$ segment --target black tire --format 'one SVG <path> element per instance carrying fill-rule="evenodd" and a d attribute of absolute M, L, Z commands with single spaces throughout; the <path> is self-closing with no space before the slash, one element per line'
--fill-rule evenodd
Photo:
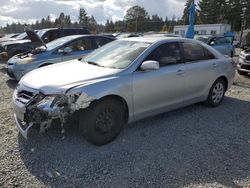
<path fill-rule="evenodd" d="M 247 75 L 249 73 L 239 70 L 237 70 L 238 74 L 241 75 Z"/>
<path fill-rule="evenodd" d="M 220 78 L 216 80 L 212 86 L 209 93 L 207 100 L 205 101 L 205 105 L 209 106 L 210 107 L 216 107 L 220 105 L 224 98 L 224 97 L 226 90 L 226 84 L 224 80 Z"/>
<path fill-rule="evenodd" d="M 122 128 L 125 123 L 125 109 L 123 105 L 119 100 L 109 99 L 105 99 L 91 104 L 91 106 L 84 110 L 80 113 L 80 119 L 79 126 L 80 130 L 87 140 L 96 145 L 103 145 L 108 143 L 114 140 L 118 135 Z"/>

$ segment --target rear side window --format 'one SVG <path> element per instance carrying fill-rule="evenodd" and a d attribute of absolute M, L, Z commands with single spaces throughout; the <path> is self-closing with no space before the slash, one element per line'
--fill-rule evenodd
<path fill-rule="evenodd" d="M 210 51 L 205 48 L 204 49 L 205 55 L 205 59 L 215 59 L 215 57 Z"/>
<path fill-rule="evenodd" d="M 198 44 L 186 42 L 184 42 L 183 45 L 184 53 L 186 61 L 187 62 L 191 62 L 203 60 L 213 59 L 215 58 L 213 54 L 202 46 Z"/>
<path fill-rule="evenodd" d="M 101 37 L 95 37 L 94 39 L 96 46 L 96 48 L 98 48 L 112 41 L 112 40 L 107 38 Z"/>
<path fill-rule="evenodd" d="M 179 43 L 175 42 L 173 43 L 169 43 L 163 44 L 156 48 L 146 59 L 147 60 L 154 60 L 159 62 L 160 66 L 161 67 L 162 67 L 173 64 L 181 63 L 181 57 L 180 52 Z"/>

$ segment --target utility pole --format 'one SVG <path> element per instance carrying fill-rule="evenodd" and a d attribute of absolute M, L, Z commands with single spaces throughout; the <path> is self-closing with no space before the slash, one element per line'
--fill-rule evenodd
<path fill-rule="evenodd" d="M 245 7 L 241 10 L 243 11 L 242 18 L 241 28 L 240 39 L 240 45 L 242 48 L 242 41 L 243 33 L 245 29 L 246 23 L 246 7 Z"/>

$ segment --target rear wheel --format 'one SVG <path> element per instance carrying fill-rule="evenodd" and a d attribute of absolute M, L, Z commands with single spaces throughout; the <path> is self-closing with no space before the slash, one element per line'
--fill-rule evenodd
<path fill-rule="evenodd" d="M 93 104 L 82 112 L 82 114 L 80 114 L 80 118 L 79 127 L 81 131 L 86 138 L 87 140 L 96 145 L 103 145 L 108 143 L 115 139 L 121 130 L 125 122 L 125 111 L 123 105 L 119 100 L 109 99 L 104 99 Z"/>
<path fill-rule="evenodd" d="M 207 100 L 205 102 L 206 105 L 211 107 L 215 107 L 220 105 L 224 98 L 225 93 L 226 91 L 226 87 L 225 87 L 226 85 L 224 80 L 220 78 L 216 80 L 212 86 L 209 93 Z"/>
<path fill-rule="evenodd" d="M 237 70 L 238 74 L 241 75 L 247 75 L 249 73 L 239 70 Z"/>

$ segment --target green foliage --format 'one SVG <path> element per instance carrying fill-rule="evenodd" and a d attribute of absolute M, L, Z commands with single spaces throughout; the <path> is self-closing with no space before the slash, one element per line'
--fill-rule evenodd
<path fill-rule="evenodd" d="M 148 15 L 148 14 L 144 8 L 136 5 L 128 9 L 126 15 L 125 14 L 125 19 L 127 26 L 127 31 L 130 32 L 143 32 L 145 29 L 145 22 Z"/>

